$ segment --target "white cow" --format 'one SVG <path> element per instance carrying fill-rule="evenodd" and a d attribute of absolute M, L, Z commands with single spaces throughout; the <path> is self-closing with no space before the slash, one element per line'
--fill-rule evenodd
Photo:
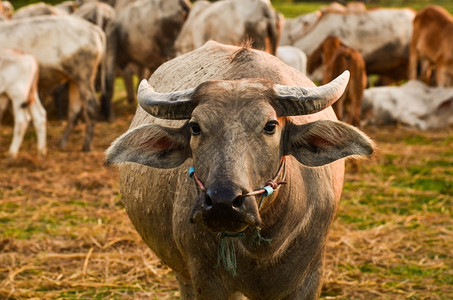
<path fill-rule="evenodd" d="M 292 46 L 278 46 L 276 56 L 281 60 L 290 66 L 294 68 L 304 74 L 308 73 L 307 72 L 307 56 L 303 51 L 296 47 Z"/>
<path fill-rule="evenodd" d="M 429 87 L 420 81 L 412 80 L 401 86 L 377 87 L 364 90 L 364 97 L 362 103 L 362 119 L 366 124 L 377 125 L 383 125 L 396 123 L 400 123 L 423 130 L 435 129 L 448 126 L 453 124 L 453 88 L 435 87 Z"/>
<path fill-rule="evenodd" d="M 12 5 L 9 1 L 0 1 L 0 21 L 2 21 L 11 19 L 12 16 L 14 12 L 14 9 Z"/>
<path fill-rule="evenodd" d="M 41 103 L 39 97 L 37 90 L 37 85 L 39 73 L 39 68 L 38 63 L 32 55 L 26 54 L 16 50 L 0 50 L 0 121 L 2 115 L 8 104 L 8 100 L 11 100 L 14 116 L 14 129 L 12 142 L 9 151 L 9 156 L 13 158 L 17 156 L 20 147 L 30 119 L 32 119 L 36 132 L 38 143 L 38 153 L 43 156 L 46 155 L 46 112 Z"/>
<path fill-rule="evenodd" d="M 102 60 L 105 50 L 105 35 L 101 28 L 77 17 L 69 16 L 38 16 L 36 17 L 0 22 L 0 49 L 9 48 L 15 48 L 33 55 L 39 63 L 40 69 L 39 84 L 40 90 L 50 91 L 61 84 L 69 82 L 69 108 L 68 121 L 60 143 L 61 148 L 65 148 L 70 134 L 77 119 L 82 115 L 86 124 L 86 132 L 83 147 L 83 151 L 90 151 L 98 106 L 94 85 L 98 67 Z"/>
<path fill-rule="evenodd" d="M 115 20 L 116 13 L 113 7 L 105 3 L 101 2 L 87 2 L 79 7 L 72 15 L 77 16 L 101 27 L 105 32 L 108 25 Z"/>
<path fill-rule="evenodd" d="M 409 52 L 409 45 L 412 33 L 412 22 L 415 16 L 415 11 L 411 9 L 382 9 L 366 10 L 362 12 L 340 12 L 328 11 L 324 13 L 312 13 L 303 26 L 286 22 L 291 27 L 283 31 L 281 45 L 289 44 L 297 47 L 309 55 L 329 36 L 337 36 L 348 46 L 357 50 L 363 55 L 367 68 L 367 73 L 387 76 L 395 80 L 407 78 L 407 71 Z"/>
<path fill-rule="evenodd" d="M 19 9 L 12 15 L 12 19 L 19 19 L 32 17 L 36 16 L 47 15 L 65 15 L 66 13 L 61 10 L 60 10 L 49 4 L 48 4 L 41 2 L 40 3 L 30 4 Z"/>
<path fill-rule="evenodd" d="M 205 1 L 196 1 L 193 6 L 188 18 L 175 42 L 175 46 L 178 55 L 186 53 L 202 46 L 209 40 L 214 40 L 225 44 L 234 45 L 238 45 L 249 37 L 252 41 L 252 47 L 258 49 L 262 50 L 275 55 L 280 34 L 279 25 L 279 16 L 273 9 L 269 1 L 263 0 L 226 0 L 212 3 Z"/>

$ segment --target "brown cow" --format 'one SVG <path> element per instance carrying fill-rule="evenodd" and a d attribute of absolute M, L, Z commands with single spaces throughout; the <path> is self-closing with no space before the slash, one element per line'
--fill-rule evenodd
<path fill-rule="evenodd" d="M 360 52 L 342 43 L 338 37 L 331 36 L 326 38 L 322 44 L 308 57 L 308 73 L 310 73 L 322 65 L 324 65 L 324 70 L 323 83 L 327 83 L 339 75 L 345 70 L 349 70 L 351 74 L 351 78 L 345 92 L 342 96 L 333 106 L 334 111 L 340 120 L 345 120 L 352 125 L 359 126 L 360 122 L 361 108 L 361 103 L 364 90 L 367 84 L 367 78 L 365 64 Z"/>
<path fill-rule="evenodd" d="M 353 155 L 364 156 L 373 153 L 372 142 L 353 126 L 337 121 L 330 106 L 343 92 L 348 80 L 348 71 L 326 86 L 317 87 L 304 75 L 268 53 L 256 50 L 208 42 L 205 46 L 169 61 L 154 72 L 149 81 L 143 80 L 138 91 L 139 107 L 129 131 L 117 139 L 107 152 L 107 164 L 120 164 L 121 191 L 128 215 L 143 239 L 164 262 L 174 270 L 180 285 L 182 299 L 231 299 L 242 294 L 251 299 L 316 299 L 319 295 L 322 281 L 327 232 L 336 212 L 343 184 L 344 168 L 343 158 Z"/>
<path fill-rule="evenodd" d="M 427 83 L 431 83 L 431 76 L 433 69 L 435 73 L 435 81 L 438 86 L 451 86 L 453 82 L 453 18 L 444 8 L 434 5 L 429 5 L 418 12 L 413 22 L 413 34 L 410 45 L 409 79 L 421 79 Z"/>

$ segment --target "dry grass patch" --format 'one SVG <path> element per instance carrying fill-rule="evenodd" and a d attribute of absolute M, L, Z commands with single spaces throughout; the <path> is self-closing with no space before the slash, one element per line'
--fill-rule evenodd
<path fill-rule="evenodd" d="M 114 123 L 98 123 L 94 143 L 94 152 L 80 153 L 83 126 L 79 125 L 67 151 L 60 151 L 56 146 L 64 124 L 54 121 L 49 124 L 49 156 L 42 160 L 35 158 L 36 140 L 32 131 L 26 137 L 17 161 L 12 162 L 0 157 L 0 259 L 0 299 L 179 299 L 177 284 L 171 271 L 143 244 L 127 217 L 120 198 L 117 169 L 103 166 L 104 151 L 115 138 L 126 130 L 132 117 L 132 112 L 119 115 Z M 323 299 L 453 299 L 453 223 L 452 219 L 453 169 L 453 133 L 451 129 L 426 133 L 390 127 L 381 129 L 364 128 L 379 145 L 379 155 L 372 160 L 361 162 L 357 171 L 350 167 L 347 173 L 345 189 L 337 218 L 331 231 L 328 247 Z M 0 152 L 6 153 L 13 129 L 9 123 L 0 128 Z"/>

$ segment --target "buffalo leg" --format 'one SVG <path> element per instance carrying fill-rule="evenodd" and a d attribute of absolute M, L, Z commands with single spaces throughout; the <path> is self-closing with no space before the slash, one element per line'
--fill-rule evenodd
<path fill-rule="evenodd" d="M 176 273 L 177 274 L 175 274 L 179 284 L 180 294 L 180 296 L 182 300 L 189 299 L 193 299 L 196 297 L 195 296 L 191 280 L 183 276 Z"/>

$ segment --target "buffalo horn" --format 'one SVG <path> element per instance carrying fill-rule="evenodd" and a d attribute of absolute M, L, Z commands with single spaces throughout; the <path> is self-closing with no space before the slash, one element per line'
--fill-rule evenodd
<path fill-rule="evenodd" d="M 178 120 L 189 119 L 193 110 L 196 105 L 191 99 L 194 89 L 164 93 L 159 93 L 155 91 L 145 78 L 143 79 L 139 85 L 137 98 L 140 105 L 146 112 L 158 118 Z"/>
<path fill-rule="evenodd" d="M 277 97 L 277 105 L 280 111 L 276 112 L 281 116 L 285 116 L 306 115 L 318 112 L 328 107 L 341 97 L 344 92 L 349 80 L 349 71 L 346 70 L 334 80 L 324 85 L 317 87 L 309 88 L 294 86 L 287 86 L 276 84 L 273 86 Z"/>

